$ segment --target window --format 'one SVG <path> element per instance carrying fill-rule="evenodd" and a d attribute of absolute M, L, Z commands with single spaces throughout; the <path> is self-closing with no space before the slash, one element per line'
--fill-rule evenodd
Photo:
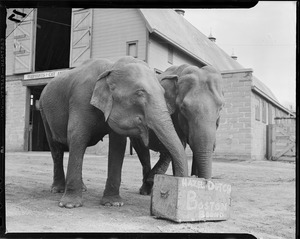
<path fill-rule="evenodd" d="M 260 121 L 260 100 L 256 95 L 255 97 L 257 101 L 255 107 L 255 119 L 258 121 Z"/>
<path fill-rule="evenodd" d="M 173 47 L 170 45 L 168 45 L 168 63 L 173 64 Z"/>
<path fill-rule="evenodd" d="M 279 117 L 279 111 L 276 107 L 275 110 L 275 117 Z"/>
<path fill-rule="evenodd" d="M 266 102 L 262 100 L 262 122 L 265 123 L 266 123 L 266 110 L 267 112 Z"/>
<path fill-rule="evenodd" d="M 131 56 L 137 58 L 138 56 L 138 41 L 130 41 L 132 42 L 127 42 L 127 50 L 126 54 L 129 56 Z"/>

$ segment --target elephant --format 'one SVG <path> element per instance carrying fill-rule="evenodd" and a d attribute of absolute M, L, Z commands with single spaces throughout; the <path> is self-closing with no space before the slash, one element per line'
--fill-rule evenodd
<path fill-rule="evenodd" d="M 221 75 L 214 67 L 210 66 L 199 67 L 187 64 L 177 66 L 171 66 L 164 72 L 157 77 L 165 90 L 165 99 L 176 131 L 184 147 L 188 143 L 191 148 L 193 155 L 191 175 L 207 179 L 211 178 L 212 170 L 212 154 L 215 148 L 216 134 L 220 119 L 220 112 L 224 104 L 224 98 L 221 83 Z M 148 148 L 138 139 L 131 138 L 131 144 L 137 153 L 143 168 L 143 184 L 140 190 L 140 194 L 146 195 L 150 194 L 153 184 L 153 179 L 155 174 L 164 174 L 168 167 L 172 157 L 168 151 L 156 136 L 154 132 L 150 131 L 150 138 Z M 155 166 L 151 169 L 149 149 L 160 152 L 160 156 L 158 161 Z"/>
<path fill-rule="evenodd" d="M 119 194 L 119 189 L 121 181 L 121 172 L 128 136 L 137 137 L 146 145 L 148 144 L 148 133 L 151 128 L 160 140 L 165 144 L 175 160 L 175 175 L 182 177 L 188 175 L 188 167 L 184 149 L 177 135 L 171 120 L 164 98 L 164 90 L 160 84 L 153 70 L 142 60 L 127 56 L 113 62 L 106 59 L 89 59 L 79 66 L 59 75 L 51 80 L 44 88 L 40 98 L 40 109 L 54 165 L 53 182 L 50 190 L 54 193 L 64 192 L 59 204 L 60 207 L 72 208 L 83 206 L 82 192 L 85 188 L 82 178 L 82 170 L 83 158 L 86 148 L 99 142 L 105 135 L 109 134 L 108 175 L 104 192 L 100 204 L 104 205 L 123 206 L 123 201 Z M 63 167 L 64 147 L 69 149 L 69 157 L 66 178 Z"/>

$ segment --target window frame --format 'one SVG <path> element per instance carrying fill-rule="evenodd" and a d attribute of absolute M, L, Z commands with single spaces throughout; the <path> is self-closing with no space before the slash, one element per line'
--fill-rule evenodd
<path fill-rule="evenodd" d="M 260 121 L 261 117 L 260 114 L 261 116 L 260 110 L 261 112 L 260 108 L 260 104 L 261 100 L 258 96 L 255 96 L 256 101 L 257 99 L 257 104 L 255 106 L 255 120 Z"/>
<path fill-rule="evenodd" d="M 168 44 L 168 63 L 173 64 L 174 56 L 174 47 L 172 45 Z"/>
<path fill-rule="evenodd" d="M 126 42 L 126 54 L 127 56 L 131 56 L 135 58 L 138 58 L 138 40 L 134 40 L 136 41 L 130 41 Z M 131 45 L 135 45 L 136 47 L 135 51 L 135 55 L 130 55 L 130 47 Z"/>

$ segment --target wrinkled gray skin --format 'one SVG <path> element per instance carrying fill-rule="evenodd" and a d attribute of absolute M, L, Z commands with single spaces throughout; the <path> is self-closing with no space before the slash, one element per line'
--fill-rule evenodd
<path fill-rule="evenodd" d="M 107 134 L 109 134 L 108 177 L 101 204 L 119 206 L 124 205 L 119 193 L 119 189 L 121 181 L 121 171 L 126 145 L 126 137 L 131 136 L 141 138 L 144 144 L 148 145 L 148 128 L 152 129 L 170 152 L 175 160 L 175 175 L 180 176 L 187 176 L 187 164 L 184 151 L 170 118 L 164 98 L 164 91 L 152 70 L 144 62 L 131 57 L 124 57 L 115 63 L 102 59 L 86 61 L 80 66 L 51 80 L 43 91 L 40 100 L 40 108 L 54 164 L 54 175 L 51 189 L 52 193 L 64 192 L 58 206 L 70 208 L 82 206 L 82 192 L 85 188 L 82 179 L 82 170 L 83 158 L 86 147 L 94 145 Z M 63 167 L 63 150 L 67 145 L 69 149 L 69 157 L 66 178 Z"/>
<path fill-rule="evenodd" d="M 211 179 L 212 169 L 212 154 L 215 148 L 216 132 L 219 123 L 220 111 L 224 103 L 223 93 L 221 87 L 221 74 L 212 67 L 208 66 L 200 68 L 185 64 L 180 66 L 173 66 L 169 68 L 158 77 L 165 90 L 165 97 L 171 117 L 178 135 L 181 140 L 184 147 L 189 144 L 193 153 L 193 159 L 191 175 L 195 175 L 201 178 Z M 146 195 L 151 193 L 154 175 L 158 173 L 161 174 L 165 173 L 172 158 L 169 152 L 157 138 L 153 132 L 150 132 L 150 138 L 149 147 L 145 147 L 143 143 L 137 139 L 131 139 L 131 142 L 138 155 L 143 167 L 143 184 L 140 189 L 140 193 Z M 160 153 L 160 159 L 151 171 L 149 148 Z"/>

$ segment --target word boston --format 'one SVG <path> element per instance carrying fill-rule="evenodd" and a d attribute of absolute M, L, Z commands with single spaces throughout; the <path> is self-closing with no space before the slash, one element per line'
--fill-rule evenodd
<path fill-rule="evenodd" d="M 231 203 L 231 185 L 220 181 L 212 179 L 208 180 L 200 178 L 190 177 L 177 177 L 166 175 L 162 175 L 156 174 L 154 180 L 154 184 L 151 199 L 151 215 L 161 218 L 165 218 L 177 222 L 200 221 L 214 221 L 227 220 L 229 217 L 229 211 Z"/>

